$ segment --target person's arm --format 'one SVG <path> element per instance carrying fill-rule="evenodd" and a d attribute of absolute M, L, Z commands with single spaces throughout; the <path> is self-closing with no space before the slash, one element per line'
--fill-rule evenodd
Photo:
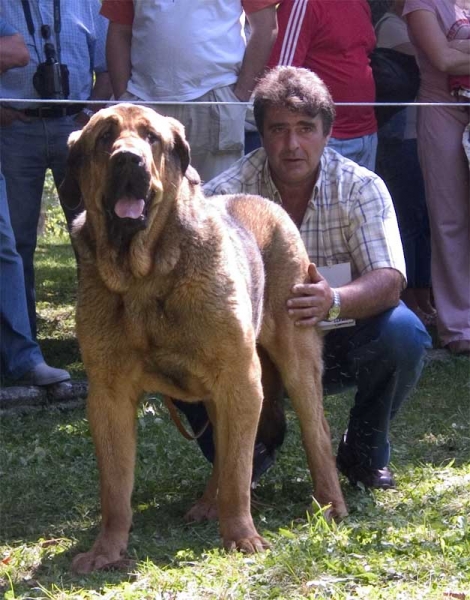
<path fill-rule="evenodd" d="M 467 55 L 470 54 L 470 39 L 456 39 L 448 42 L 450 48 L 466 53 Z"/>
<path fill-rule="evenodd" d="M 470 75 L 470 61 L 467 54 L 450 46 L 440 26 L 436 16 L 433 12 L 426 10 L 417 10 L 406 15 L 406 19 L 414 40 L 416 44 L 426 56 L 432 65 L 438 70 L 446 74 L 459 75 Z"/>
<path fill-rule="evenodd" d="M 366 273 L 348 284 L 335 289 L 339 292 L 341 305 L 340 318 L 362 319 L 372 317 L 398 304 L 403 285 L 403 277 L 400 272 L 392 268 L 380 268 Z M 333 290 L 317 270 L 315 264 L 310 264 L 308 273 L 312 283 L 297 284 L 292 288 L 293 297 L 288 300 L 287 305 L 288 313 L 298 326 L 307 327 L 314 326 L 326 318 L 333 303 Z"/>
<path fill-rule="evenodd" d="M 112 91 L 109 74 L 107 72 L 95 73 L 95 82 L 90 96 L 90 100 L 109 100 L 112 94 Z M 77 114 L 75 119 L 82 127 L 86 124 L 93 114 L 90 114 L 96 112 L 105 105 L 90 104 Z"/>
<path fill-rule="evenodd" d="M 266 66 L 273 45 L 277 35 L 277 21 L 275 4 L 261 10 L 248 14 L 247 17 L 251 32 L 247 44 L 240 72 L 234 90 L 235 95 L 242 101 L 248 101 L 255 86 L 257 80 L 262 74 Z"/>
<path fill-rule="evenodd" d="M 29 62 L 30 58 L 28 50 L 21 35 L 19 33 L 12 35 L 8 35 L 0 37 L 0 74 L 12 68 L 26 66 Z"/>
<path fill-rule="evenodd" d="M 106 42 L 106 55 L 109 75 L 113 93 L 116 100 L 126 91 L 128 82 L 131 75 L 131 53 L 132 25 L 114 22 L 110 22 L 109 24 Z"/>
<path fill-rule="evenodd" d="M 305 10 L 299 11 L 298 3 L 293 0 L 285 0 L 278 6 L 277 16 L 279 32 L 268 62 L 268 67 L 274 67 L 278 65 L 302 67 L 305 66 L 305 60 L 311 44 L 314 43 L 314 35 L 312 31 L 312 25 L 315 19 L 315 3 L 306 3 Z"/>

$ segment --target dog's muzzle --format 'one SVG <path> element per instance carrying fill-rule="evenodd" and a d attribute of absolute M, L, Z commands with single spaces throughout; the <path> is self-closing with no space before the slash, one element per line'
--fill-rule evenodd
<path fill-rule="evenodd" d="M 150 172 L 145 160 L 140 154 L 129 150 L 124 150 L 113 154 L 110 160 L 110 166 L 107 190 L 104 201 L 110 226 L 113 230 L 118 229 L 131 235 L 147 226 L 147 209 L 151 196 L 150 182 L 151 178 Z"/>

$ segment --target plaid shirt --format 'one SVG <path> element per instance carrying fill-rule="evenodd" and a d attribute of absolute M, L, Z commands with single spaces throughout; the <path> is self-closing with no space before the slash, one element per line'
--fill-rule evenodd
<path fill-rule="evenodd" d="M 327 147 L 322 154 L 319 176 L 315 185 L 300 228 L 300 233 L 311 261 L 321 267 L 350 261 L 353 280 L 368 271 L 383 268 L 393 268 L 399 271 L 406 282 L 406 271 L 402 245 L 395 212 L 390 195 L 384 183 L 378 176 Z M 282 205 L 282 199 L 272 180 L 265 151 L 260 147 L 239 160 L 230 168 L 204 185 L 205 195 L 245 193 L 261 195 Z"/>

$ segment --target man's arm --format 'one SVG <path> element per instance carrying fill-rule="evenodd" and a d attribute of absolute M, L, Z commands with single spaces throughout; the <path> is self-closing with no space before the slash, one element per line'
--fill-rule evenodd
<path fill-rule="evenodd" d="M 132 25 L 114 22 L 110 22 L 109 24 L 106 42 L 106 55 L 109 75 L 114 96 L 116 100 L 126 91 L 128 82 L 131 75 L 131 53 Z"/>
<path fill-rule="evenodd" d="M 339 292 L 341 303 L 340 318 L 362 319 L 374 316 L 398 304 L 403 286 L 403 277 L 400 272 L 392 268 L 380 268 L 366 273 L 348 284 L 335 289 Z M 317 270 L 315 265 L 311 264 L 308 272 L 311 283 L 295 285 L 292 290 L 293 297 L 288 300 L 287 305 L 289 316 L 296 321 L 296 325 L 305 327 L 314 326 L 326 318 L 333 303 L 333 290 Z"/>
<path fill-rule="evenodd" d="M 0 43 L 0 74 L 12 68 L 26 66 L 29 62 L 30 56 L 27 48 L 21 35 L 17 33 L 13 35 L 2 36 Z"/>
<path fill-rule="evenodd" d="M 250 27 L 251 32 L 247 44 L 239 76 L 236 84 L 234 90 L 235 95 L 242 101 L 248 101 L 255 86 L 257 79 L 263 72 L 266 66 L 271 50 L 276 38 L 278 29 L 275 4 L 246 16 Z"/>

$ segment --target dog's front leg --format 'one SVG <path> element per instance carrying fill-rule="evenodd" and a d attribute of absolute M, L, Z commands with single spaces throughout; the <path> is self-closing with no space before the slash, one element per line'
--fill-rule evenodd
<path fill-rule="evenodd" d="M 72 567 L 75 572 L 84 573 L 118 564 L 125 555 L 132 518 L 131 509 L 131 497 L 133 485 L 136 447 L 136 434 L 135 427 L 136 405 L 125 385 L 120 386 L 116 383 L 115 389 L 120 391 L 114 394 L 111 390 L 92 385 L 89 393 L 87 411 L 98 463 L 100 486 L 102 521 L 101 530 L 91 550 L 75 557 Z"/>
<path fill-rule="evenodd" d="M 250 487 L 252 471 L 253 452 L 262 402 L 261 370 L 259 360 L 254 348 L 249 365 L 243 365 L 241 360 L 237 361 L 242 368 L 220 379 L 215 397 L 217 414 L 216 441 L 216 448 L 219 458 L 219 470 L 218 508 L 220 529 L 224 546 L 228 550 L 238 549 L 250 553 L 261 551 L 269 545 L 256 531 L 251 515 L 250 504 Z"/>

